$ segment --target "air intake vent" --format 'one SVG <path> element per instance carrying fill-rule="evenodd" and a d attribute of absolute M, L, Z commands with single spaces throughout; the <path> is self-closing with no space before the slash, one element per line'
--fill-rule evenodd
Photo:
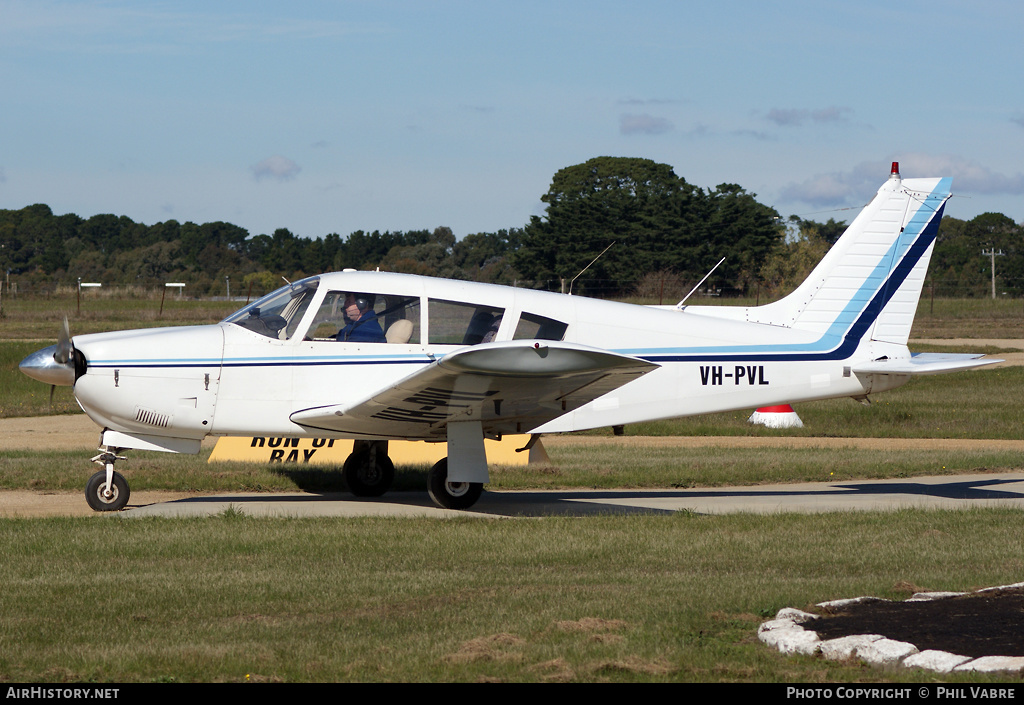
<path fill-rule="evenodd" d="M 137 407 L 136 412 L 135 421 L 139 423 L 162 428 L 169 427 L 171 416 L 139 407 Z"/>

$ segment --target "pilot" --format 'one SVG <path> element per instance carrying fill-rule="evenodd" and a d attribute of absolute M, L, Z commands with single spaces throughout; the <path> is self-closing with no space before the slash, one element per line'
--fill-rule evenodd
<path fill-rule="evenodd" d="M 386 339 L 373 308 L 374 296 L 369 294 L 357 293 L 346 293 L 343 309 L 347 323 L 337 334 L 337 340 L 345 342 L 385 343 Z"/>

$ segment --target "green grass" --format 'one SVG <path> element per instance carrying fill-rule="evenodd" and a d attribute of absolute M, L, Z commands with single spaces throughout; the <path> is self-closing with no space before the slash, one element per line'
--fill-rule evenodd
<path fill-rule="evenodd" d="M 79 304 L 74 295 L 42 298 L 28 297 L 12 297 L 5 292 L 3 303 L 3 315 L 0 319 L 0 339 L 51 339 L 55 342 L 63 318 L 67 316 L 72 335 L 118 330 L 170 326 L 216 323 L 243 306 L 244 302 L 237 302 L 179 299 L 169 296 L 162 303 L 159 298 L 118 298 L 90 295 L 84 296 Z"/>
<path fill-rule="evenodd" d="M 794 409 L 805 425 L 800 429 L 771 429 L 747 423 L 753 409 L 634 424 L 626 427 L 627 435 L 687 436 L 696 435 L 798 436 L 859 437 L 1024 439 L 1024 406 L 1019 402 L 1024 396 L 1024 367 L 1005 367 L 914 378 L 902 387 L 871 396 L 871 404 L 866 406 L 848 398 L 794 404 Z M 609 430 L 594 432 L 607 435 Z"/>
<path fill-rule="evenodd" d="M 978 338 L 1017 339 L 1024 338 L 1024 300 L 1000 298 L 994 300 L 990 298 L 958 299 L 929 299 L 926 291 L 919 303 L 911 336 L 913 338 Z"/>
<path fill-rule="evenodd" d="M 774 517 L 722 516 L 551 518 L 529 521 L 393 519 L 251 519 L 232 512 L 204 520 L 98 518 L 0 521 L 0 645 L 0 680 L 17 682 L 362 681 L 440 682 L 465 681 L 608 681 L 878 682 L 999 681 L 1001 676 L 951 676 L 911 670 L 893 671 L 780 654 L 756 641 L 757 625 L 781 608 L 864 594 L 905 599 L 908 589 L 961 590 L 1016 581 L 1024 568 L 1024 537 L 1018 529 L 1019 511 L 861 513 Z"/>

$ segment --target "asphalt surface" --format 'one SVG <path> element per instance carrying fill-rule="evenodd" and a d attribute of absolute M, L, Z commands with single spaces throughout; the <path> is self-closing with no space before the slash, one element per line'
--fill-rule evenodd
<path fill-rule="evenodd" d="M 348 494 L 269 493 L 243 493 L 188 497 L 129 506 L 121 515 L 132 517 L 159 516 L 209 516 L 232 510 L 255 516 L 303 517 L 408 516 L 446 517 L 461 516 L 497 517 L 584 516 L 603 514 L 666 514 L 685 510 L 701 514 L 746 513 L 764 514 L 792 512 L 806 513 L 913 508 L 951 509 L 998 506 L 1024 509 L 1024 472 L 849 482 L 811 483 L 718 488 L 666 490 L 599 490 L 487 491 L 471 510 L 455 511 L 436 508 L 424 492 L 396 492 L 377 499 L 357 499 Z"/>

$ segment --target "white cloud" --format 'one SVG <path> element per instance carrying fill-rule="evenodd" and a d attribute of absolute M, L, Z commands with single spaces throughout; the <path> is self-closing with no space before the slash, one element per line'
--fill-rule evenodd
<path fill-rule="evenodd" d="M 913 173 L 924 175 L 940 175 L 953 177 L 954 191 L 970 192 L 988 195 L 1006 194 L 1011 195 L 1024 195 L 1024 173 L 1009 175 L 996 172 L 975 161 L 951 155 L 935 155 L 913 154 L 905 157 L 901 163 L 901 172 L 910 173 L 909 169 L 913 169 Z"/>
<path fill-rule="evenodd" d="M 837 122 L 845 122 L 847 114 L 851 113 L 852 109 L 846 107 L 831 106 L 815 110 L 803 109 L 787 109 L 775 108 L 769 111 L 766 116 L 768 120 L 780 126 L 800 126 L 808 121 L 819 124 Z"/>
<path fill-rule="evenodd" d="M 652 116 L 648 114 L 623 114 L 620 118 L 620 132 L 623 134 L 646 134 L 650 135 L 663 134 L 674 129 L 673 124 L 666 119 Z"/>
<path fill-rule="evenodd" d="M 897 157 L 904 178 L 947 176 L 953 178 L 953 193 L 987 195 L 1024 195 L 1024 173 L 1009 175 L 996 172 L 975 161 L 952 155 L 904 154 Z M 780 196 L 783 201 L 806 203 L 816 207 L 856 205 L 867 202 L 888 174 L 889 161 L 863 162 L 848 171 L 817 175 L 803 182 L 790 184 L 782 189 Z"/>
<path fill-rule="evenodd" d="M 249 168 L 257 181 L 265 179 L 271 179 L 279 181 L 286 181 L 292 179 L 301 171 L 301 167 L 292 160 L 280 155 L 275 155 L 265 159 Z"/>

